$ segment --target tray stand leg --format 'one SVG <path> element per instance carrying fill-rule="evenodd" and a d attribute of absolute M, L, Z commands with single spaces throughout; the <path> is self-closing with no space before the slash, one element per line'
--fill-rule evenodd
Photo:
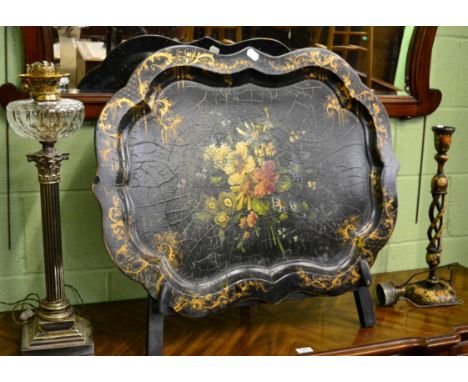
<path fill-rule="evenodd" d="M 160 310 L 158 301 L 154 300 L 150 295 L 148 301 L 148 317 L 147 340 L 147 356 L 163 356 L 163 347 L 164 325 L 164 314 Z"/>
<path fill-rule="evenodd" d="M 376 322 L 374 309 L 372 300 L 369 288 L 372 282 L 369 265 L 365 259 L 360 262 L 362 278 L 362 283 L 353 291 L 356 305 L 359 317 L 361 327 L 366 328 L 375 326 Z"/>

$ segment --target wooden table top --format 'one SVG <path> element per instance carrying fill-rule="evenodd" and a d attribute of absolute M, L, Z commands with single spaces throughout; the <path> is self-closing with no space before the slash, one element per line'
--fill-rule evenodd
<path fill-rule="evenodd" d="M 468 303 L 457 306 L 419 309 L 401 300 L 396 306 L 387 308 L 376 307 L 377 326 L 365 329 L 360 327 L 352 292 L 336 297 L 316 297 L 292 301 L 285 301 L 277 305 L 263 304 L 248 307 L 234 308 L 203 318 L 192 318 L 173 316 L 165 318 L 164 354 L 169 355 L 297 355 L 296 348 L 310 347 L 315 351 L 311 354 L 393 354 L 423 350 L 434 352 L 445 347 L 455 345 L 468 338 Z M 93 328 L 96 355 L 145 355 L 147 300 L 126 301 L 92 304 L 86 306 L 85 315 L 90 318 Z M 20 328 L 14 324 L 9 314 L 2 314 L 0 318 L 0 355 L 19 355 Z M 454 269 L 454 282 L 459 297 L 468 302 L 468 269 L 458 265 Z M 405 281 L 415 271 L 407 271 L 375 275 L 372 291 L 375 302 L 375 286 L 378 281 L 391 280 L 397 284 Z"/>

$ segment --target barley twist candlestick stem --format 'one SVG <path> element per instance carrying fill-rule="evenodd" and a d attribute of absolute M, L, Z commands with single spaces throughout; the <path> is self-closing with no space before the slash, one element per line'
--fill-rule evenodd
<path fill-rule="evenodd" d="M 434 133 L 434 144 L 437 152 L 434 157 L 437 162 L 437 173 L 433 176 L 431 184 L 431 191 L 433 199 L 429 211 L 429 217 L 431 222 L 427 232 L 429 243 L 427 249 L 426 260 L 430 268 L 428 281 L 435 283 L 439 282 L 435 273 L 437 267 L 440 263 L 442 249 L 441 242 L 441 238 L 443 230 L 444 217 L 446 206 L 446 200 L 448 185 L 448 179 L 444 172 L 444 166 L 448 158 L 448 153 L 451 143 L 451 137 L 455 130 L 453 127 L 441 126 L 434 126 L 432 129 Z"/>
<path fill-rule="evenodd" d="M 429 266 L 429 274 L 426 279 L 419 281 L 409 282 L 421 273 L 412 276 L 407 282 L 400 286 L 396 286 L 391 282 L 386 282 L 378 284 L 377 289 L 377 294 L 380 305 L 387 306 L 395 304 L 400 297 L 408 300 L 419 307 L 425 307 L 461 304 L 463 302 L 457 298 L 455 291 L 451 282 L 437 277 L 436 272 L 441 261 L 442 246 L 441 241 L 444 221 L 444 217 L 447 201 L 448 179 L 444 172 L 444 166 L 448 159 L 448 153 L 451 143 L 451 138 L 456 128 L 438 125 L 432 128 L 434 135 L 434 142 L 436 153 L 434 157 L 437 163 L 437 172 L 433 177 L 431 183 L 431 193 L 433 198 L 429 210 L 430 225 L 427 232 L 429 243 L 426 249 L 426 261 Z"/>

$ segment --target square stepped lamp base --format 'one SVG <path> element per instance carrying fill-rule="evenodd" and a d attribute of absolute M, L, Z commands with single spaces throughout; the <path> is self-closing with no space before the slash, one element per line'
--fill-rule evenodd
<path fill-rule="evenodd" d="M 25 355 L 38 356 L 38 355 L 51 356 L 57 355 L 64 356 L 94 355 L 94 346 L 91 328 L 89 321 L 75 314 L 73 319 L 72 326 L 68 328 L 47 328 L 47 324 L 42 321 L 37 317 L 32 321 L 23 327 L 22 336 L 21 355 Z"/>

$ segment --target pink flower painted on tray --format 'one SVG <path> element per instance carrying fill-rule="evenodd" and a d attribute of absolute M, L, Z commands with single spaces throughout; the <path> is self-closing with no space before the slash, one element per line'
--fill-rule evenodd
<path fill-rule="evenodd" d="M 275 170 L 275 162 L 270 160 L 264 163 L 261 168 L 255 168 L 253 175 L 253 179 L 255 184 L 254 195 L 258 197 L 262 197 L 270 195 L 275 192 L 276 188 L 275 183 L 278 181 L 279 177 Z"/>

